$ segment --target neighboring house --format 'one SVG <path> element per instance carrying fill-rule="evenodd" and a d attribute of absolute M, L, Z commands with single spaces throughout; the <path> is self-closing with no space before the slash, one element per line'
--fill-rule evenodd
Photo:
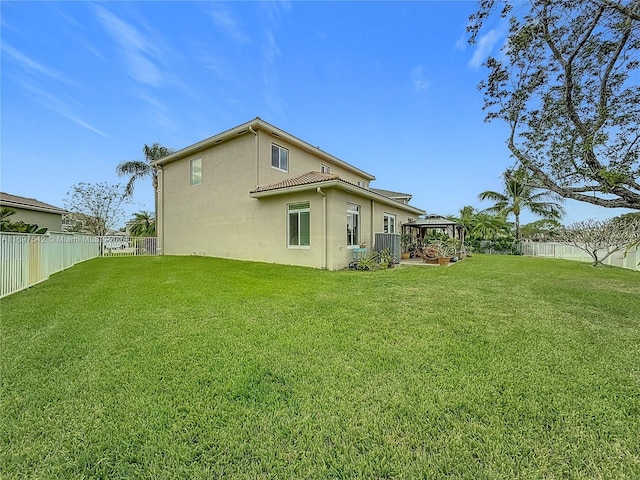
<path fill-rule="evenodd" d="M 13 223 L 21 221 L 27 224 L 36 224 L 41 228 L 46 228 L 50 231 L 58 232 L 62 232 L 62 215 L 68 213 L 64 209 L 30 198 L 23 197 L 0 192 L 0 207 L 12 208 L 15 212 L 8 220 Z"/>
<path fill-rule="evenodd" d="M 158 232 L 161 253 L 175 255 L 202 255 L 322 268 L 332 270 L 345 268 L 362 242 L 369 248 L 373 247 L 376 233 L 400 233 L 402 225 L 419 217 L 424 211 L 409 205 L 410 195 L 400 194 L 400 199 L 394 198 L 395 192 L 369 189 L 369 184 L 375 177 L 256 117 L 248 122 L 192 145 L 154 162 L 158 172 Z"/>

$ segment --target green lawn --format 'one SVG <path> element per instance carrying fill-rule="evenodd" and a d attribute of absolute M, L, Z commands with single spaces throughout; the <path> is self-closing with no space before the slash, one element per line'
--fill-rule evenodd
<path fill-rule="evenodd" d="M 29 290 L 4 298 L 1 305 L 0 478 L 293 478 L 527 478 L 640 478 L 640 273 L 621 269 L 592 267 L 585 263 L 517 257 L 476 256 L 449 267 L 408 267 L 376 272 L 336 272 L 198 257 L 100 258 L 80 264 Z"/>

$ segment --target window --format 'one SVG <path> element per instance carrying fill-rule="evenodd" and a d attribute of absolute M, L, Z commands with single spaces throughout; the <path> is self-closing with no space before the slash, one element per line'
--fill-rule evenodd
<path fill-rule="evenodd" d="M 396 226 L 396 219 L 395 215 L 387 213 L 384 213 L 383 222 L 383 232 L 386 233 L 396 233 L 395 224 Z"/>
<path fill-rule="evenodd" d="M 272 158 L 271 162 L 273 167 L 283 171 L 288 171 L 288 150 L 284 148 L 274 144 L 272 144 Z"/>
<path fill-rule="evenodd" d="M 288 248 L 308 248 L 310 245 L 310 203 L 308 202 L 288 205 Z"/>
<path fill-rule="evenodd" d="M 366 186 L 365 182 L 361 180 L 357 180 L 357 186 L 364 188 L 366 188 Z"/>
<path fill-rule="evenodd" d="M 202 158 L 195 158 L 197 159 L 192 159 L 190 163 L 191 185 L 198 185 L 202 183 Z"/>
<path fill-rule="evenodd" d="M 321 165 L 321 173 L 326 173 L 326 174 L 330 173 L 330 167 L 326 165 Z"/>
<path fill-rule="evenodd" d="M 347 206 L 347 246 L 359 246 L 359 218 L 360 206 L 354 204 L 348 203 Z"/>

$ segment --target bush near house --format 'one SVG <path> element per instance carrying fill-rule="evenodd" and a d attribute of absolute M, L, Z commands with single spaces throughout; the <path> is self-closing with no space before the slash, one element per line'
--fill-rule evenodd
<path fill-rule="evenodd" d="M 636 272 L 611 268 L 595 269 L 584 263 L 523 257 L 475 255 L 454 268 L 407 267 L 371 272 L 339 272 L 198 257 L 103 258 L 84 262 L 35 287 L 2 300 L 0 367 L 0 472 L 8 478 L 639 478 L 640 386 L 640 283 Z"/>

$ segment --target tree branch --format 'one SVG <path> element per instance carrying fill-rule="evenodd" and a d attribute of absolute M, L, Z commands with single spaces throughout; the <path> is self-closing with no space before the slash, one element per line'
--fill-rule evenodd
<path fill-rule="evenodd" d="M 597 0 L 592 3 L 603 4 L 621 13 L 631 19 L 636 21 L 640 21 L 640 1 L 637 0 L 631 3 L 632 6 L 626 6 L 612 0 Z"/>

